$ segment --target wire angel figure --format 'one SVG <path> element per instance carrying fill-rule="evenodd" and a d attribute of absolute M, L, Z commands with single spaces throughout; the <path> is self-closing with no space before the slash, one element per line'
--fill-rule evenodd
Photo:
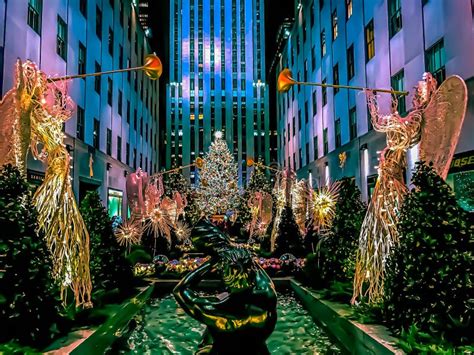
<path fill-rule="evenodd" d="M 437 90 L 437 82 L 430 73 L 425 73 L 415 92 L 413 100 L 413 110 L 403 118 L 397 111 L 398 102 L 393 98 L 391 114 L 385 115 L 380 114 L 376 94 L 367 90 L 366 94 L 373 127 L 377 131 L 386 133 L 387 146 L 380 154 L 377 182 L 361 229 L 357 254 L 352 303 L 359 297 L 367 296 L 369 302 L 375 302 L 382 298 L 385 263 L 392 249 L 398 244 L 397 217 L 406 194 L 408 190 L 404 180 L 404 170 L 406 166 L 406 151 L 420 142 L 420 157 L 427 162 L 433 162 L 436 171 L 445 177 L 456 146 L 465 112 L 467 99 L 467 90 L 464 81 L 456 76 L 449 77 Z M 368 287 L 364 288 L 366 282 Z"/>

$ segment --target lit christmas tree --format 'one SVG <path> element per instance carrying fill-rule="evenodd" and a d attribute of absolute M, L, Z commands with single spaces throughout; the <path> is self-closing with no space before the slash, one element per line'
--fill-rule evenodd
<path fill-rule="evenodd" d="M 215 141 L 212 144 L 204 159 L 204 163 L 200 171 L 200 184 L 196 192 L 197 198 L 197 202 L 202 214 L 207 216 L 216 215 L 222 215 L 235 209 L 239 200 L 239 193 L 237 181 L 237 177 L 238 169 L 228 148 L 226 143 L 222 138 L 221 132 L 217 132 Z"/>

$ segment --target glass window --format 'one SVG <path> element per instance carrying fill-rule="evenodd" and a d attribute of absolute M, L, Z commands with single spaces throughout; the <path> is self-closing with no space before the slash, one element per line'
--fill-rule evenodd
<path fill-rule="evenodd" d="M 434 76 L 438 83 L 438 85 L 442 83 L 446 79 L 445 68 L 445 57 L 444 40 L 442 39 L 436 43 L 427 50 L 425 54 L 426 71 L 429 72 Z"/>
<path fill-rule="evenodd" d="M 322 86 L 322 101 L 324 107 L 327 103 L 327 88 L 326 86 Z M 322 84 L 326 84 L 326 79 L 323 79 L 322 82 Z"/>
<path fill-rule="evenodd" d="M 347 20 L 352 16 L 353 12 L 353 1 L 351 0 L 346 0 L 346 18 Z"/>
<path fill-rule="evenodd" d="M 86 48 L 80 41 L 79 43 L 78 62 L 78 74 L 85 74 L 86 72 Z"/>
<path fill-rule="evenodd" d="M 350 109 L 349 114 L 350 132 L 350 138 L 351 140 L 356 138 L 357 136 L 357 122 L 356 107 L 354 107 Z"/>
<path fill-rule="evenodd" d="M 338 64 L 336 64 L 333 68 L 333 84 L 335 85 L 339 85 L 339 75 Z M 334 94 L 337 94 L 339 92 L 339 88 L 335 87 L 334 88 Z"/>
<path fill-rule="evenodd" d="M 111 78 L 109 76 L 108 81 L 107 98 L 108 105 L 112 106 L 113 94 L 113 82 Z"/>
<path fill-rule="evenodd" d="M 63 19 L 59 16 L 57 18 L 57 47 L 56 45 L 57 53 L 58 55 L 65 60 L 67 59 L 67 26 Z"/>
<path fill-rule="evenodd" d="M 117 107 L 118 113 L 121 117 L 122 116 L 122 112 L 123 98 L 122 92 L 120 89 L 118 92 L 118 109 Z"/>
<path fill-rule="evenodd" d="M 94 77 L 94 87 L 96 92 L 100 95 L 101 85 L 101 77 L 100 75 Z M 95 62 L 95 72 L 101 72 L 101 67 L 99 63 L 97 62 Z"/>
<path fill-rule="evenodd" d="M 99 38 L 100 40 L 102 37 L 102 12 L 98 6 L 96 8 L 96 34 Z"/>
<path fill-rule="evenodd" d="M 348 48 L 347 53 L 347 68 L 348 80 L 351 80 L 355 75 L 355 65 L 354 50 L 354 46 L 352 45 Z"/>
<path fill-rule="evenodd" d="M 398 91 L 402 91 L 404 86 L 404 71 L 403 69 L 398 72 L 398 73 L 391 77 L 391 85 L 392 89 Z M 406 97 L 402 95 L 395 98 L 398 100 L 398 111 L 401 115 L 402 114 L 406 113 Z"/>
<path fill-rule="evenodd" d="M 27 22 L 28 24 L 36 33 L 41 34 L 41 30 L 42 8 L 42 0 L 29 0 L 28 5 L 28 13 Z"/>
<path fill-rule="evenodd" d="M 121 136 L 117 136 L 117 159 L 118 161 L 122 161 L 122 140 Z"/>
<path fill-rule="evenodd" d="M 332 14 L 332 31 L 333 41 L 337 38 L 338 34 L 338 23 L 337 10 L 334 10 Z"/>
<path fill-rule="evenodd" d="M 110 189 L 109 187 L 108 192 L 108 212 L 110 217 L 118 216 L 122 216 L 123 194 L 123 192 L 118 190 Z"/>
<path fill-rule="evenodd" d="M 375 56 L 375 51 L 374 30 L 374 23 L 372 19 L 367 25 L 365 28 L 365 32 L 366 52 L 366 62 L 367 62 Z"/>
<path fill-rule="evenodd" d="M 76 137 L 81 140 L 84 140 L 84 132 L 85 114 L 84 109 L 78 105 L 77 108 L 77 117 L 76 128 L 77 126 L 76 133 Z"/>
<path fill-rule="evenodd" d="M 328 154 L 329 147 L 328 146 L 328 130 L 329 129 L 325 128 L 323 130 L 323 154 L 326 155 Z"/>
<path fill-rule="evenodd" d="M 109 28 L 108 39 L 108 51 L 111 56 L 113 56 L 114 41 L 114 37 L 113 32 L 111 28 Z"/>
<path fill-rule="evenodd" d="M 93 147 L 97 149 L 99 149 L 100 141 L 100 121 L 96 119 L 94 119 L 94 123 L 93 140 Z"/>
<path fill-rule="evenodd" d="M 401 30 L 402 26 L 401 4 L 401 0 L 390 0 L 388 1 L 389 21 L 389 32 L 390 38 L 392 37 Z"/>
<path fill-rule="evenodd" d="M 316 137 L 313 137 L 313 146 L 314 156 L 314 160 L 317 160 L 319 155 L 318 142 L 318 136 L 314 136 Z"/>
<path fill-rule="evenodd" d="M 317 114 L 317 91 L 315 90 L 312 94 L 312 102 L 313 116 Z"/>
<path fill-rule="evenodd" d="M 130 145 L 127 141 L 126 146 L 126 164 L 129 165 L 130 163 Z"/>
<path fill-rule="evenodd" d="M 320 36 L 321 46 L 321 55 L 324 56 L 326 55 L 326 39 L 325 30 L 323 29 Z"/>
<path fill-rule="evenodd" d="M 81 13 L 84 17 L 87 17 L 87 0 L 80 0 L 79 3 L 79 9 Z"/>
<path fill-rule="evenodd" d="M 108 155 L 111 155 L 112 153 L 112 133 L 111 129 L 107 129 L 107 134 L 106 151 Z"/>
<path fill-rule="evenodd" d="M 336 148 L 340 147 L 341 145 L 341 124 L 340 119 L 337 119 L 335 122 L 335 142 Z"/>

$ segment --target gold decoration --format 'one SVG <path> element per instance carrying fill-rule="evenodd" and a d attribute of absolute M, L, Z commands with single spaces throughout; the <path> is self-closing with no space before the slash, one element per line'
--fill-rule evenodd
<path fill-rule="evenodd" d="M 330 229 L 336 213 L 336 206 L 339 196 L 339 190 L 340 186 L 338 182 L 322 187 L 317 190 L 312 191 L 310 203 L 310 215 L 312 228 L 321 235 L 326 235 Z"/>
<path fill-rule="evenodd" d="M 295 219 L 296 222 L 302 235 L 306 235 L 306 221 L 307 219 L 310 196 L 310 190 L 308 185 L 305 180 L 301 180 L 294 183 L 292 190 L 292 208 Z"/>
<path fill-rule="evenodd" d="M 15 108 L 15 114 L 9 124 L 13 124 L 13 131 L 9 132 L 13 148 L 7 159 L 11 160 L 13 154 L 16 165 L 24 172 L 27 148 L 30 144 L 33 156 L 46 164 L 45 180 L 35 193 L 33 200 L 38 212 L 38 226 L 44 235 L 52 255 L 53 265 L 53 276 L 60 281 L 62 301 L 66 303 L 66 290 L 69 286 L 74 292 L 76 305 L 90 306 L 91 283 L 89 269 L 89 236 L 75 200 L 69 176 L 71 159 L 63 142 L 64 136 L 62 129 L 63 125 L 71 116 L 71 99 L 67 96 L 65 83 L 57 84 L 49 83 L 45 75 L 30 61 L 23 64 L 17 61 L 17 74 L 14 101 L 11 96 L 6 98 Z M 7 141 L 0 140 L 2 145 Z M 3 145 L 0 151 L 5 151 Z M 42 151 L 37 151 L 40 145 Z M 2 105 L 7 101 L 3 100 Z"/>
<path fill-rule="evenodd" d="M 292 73 L 290 69 L 286 68 L 280 72 L 280 73 L 278 77 L 277 84 L 277 91 L 282 93 L 284 92 L 288 92 L 291 88 L 291 87 L 297 83 L 292 77 Z"/>
<path fill-rule="evenodd" d="M 293 85 L 317 86 L 322 87 L 331 87 L 341 89 L 339 88 L 347 89 L 363 91 L 375 91 L 379 93 L 389 93 L 395 95 L 408 95 L 408 91 L 401 91 L 385 89 L 373 88 L 368 88 L 357 86 L 344 85 L 310 82 L 306 82 L 296 81 L 293 77 L 291 70 L 285 67 L 280 73 L 278 77 L 277 84 L 277 91 L 283 93 L 289 91 Z"/>
<path fill-rule="evenodd" d="M 419 154 L 420 160 L 433 164 L 433 169 L 444 179 L 446 179 L 459 138 L 467 107 L 467 100 L 468 94 L 465 82 L 458 76 L 451 76 L 444 81 L 434 95 L 434 99 L 429 104 L 423 112 L 423 121 L 421 137 L 419 148 Z"/>
<path fill-rule="evenodd" d="M 418 84 L 413 103 L 414 109 L 405 117 L 401 117 L 397 111 L 398 100 L 393 99 L 391 114 L 384 116 L 379 114 L 376 96 L 371 92 L 366 93 L 374 130 L 386 133 L 387 147 L 382 151 L 378 168 L 378 178 L 361 230 L 357 255 L 352 304 L 356 301 L 357 297 L 368 296 L 369 302 L 377 302 L 383 296 L 383 287 L 385 263 L 393 248 L 398 244 L 399 238 L 397 230 L 398 214 L 407 190 L 404 180 L 405 152 L 420 141 L 420 157 L 435 162 L 435 169 L 441 174 L 446 174 L 456 146 L 466 107 L 466 86 L 459 77 L 449 77 L 436 91 L 436 81 L 430 73 L 425 73 L 423 80 Z M 364 283 L 368 283 L 368 287 L 364 288 Z"/>
<path fill-rule="evenodd" d="M 178 221 L 175 226 L 175 227 L 174 231 L 178 240 L 185 243 L 185 244 L 189 244 L 191 233 L 191 229 L 189 225 L 184 222 L 180 221 Z"/>
<path fill-rule="evenodd" d="M 339 166 L 340 168 L 344 168 L 347 158 L 347 154 L 344 150 L 344 152 L 342 152 L 338 155 L 339 159 Z"/>
<path fill-rule="evenodd" d="M 119 245 L 124 246 L 128 249 L 133 245 L 138 244 L 140 241 L 142 236 L 143 230 L 141 222 L 132 218 L 124 221 L 122 225 L 118 227 L 115 233 L 116 238 Z"/>
<path fill-rule="evenodd" d="M 145 73 L 150 79 L 155 80 L 160 78 L 162 74 L 163 70 L 162 62 L 161 61 L 157 55 L 153 54 L 148 54 L 145 58 L 144 64 L 142 68 Z"/>
<path fill-rule="evenodd" d="M 251 158 L 247 158 L 247 161 L 246 162 L 248 167 L 252 167 L 254 164 L 254 160 Z"/>
<path fill-rule="evenodd" d="M 204 165 L 204 160 L 202 158 L 198 157 L 195 162 L 197 167 L 200 169 L 202 169 Z"/>

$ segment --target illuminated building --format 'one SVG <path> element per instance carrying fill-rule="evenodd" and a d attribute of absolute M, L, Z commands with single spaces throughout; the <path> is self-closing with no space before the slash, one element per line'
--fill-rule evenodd
<path fill-rule="evenodd" d="M 276 76 L 285 67 L 290 68 L 296 80 L 301 81 L 350 85 L 374 88 L 392 88 L 396 90 L 411 90 L 422 77 L 423 72 L 431 71 L 439 82 L 451 75 L 458 74 L 466 81 L 471 98 L 474 86 L 474 62 L 471 57 L 474 52 L 473 17 L 473 6 L 470 0 L 448 1 L 426 0 L 346 0 L 340 1 L 318 0 L 295 1 L 295 21 L 284 45 L 277 54 L 272 75 Z M 293 168 L 302 179 L 312 175 L 314 185 L 322 185 L 345 176 L 354 178 L 365 199 L 369 197 L 376 180 L 378 152 L 385 148 L 385 135 L 372 130 L 368 117 L 365 95 L 361 91 L 305 86 L 295 86 L 286 94 L 277 94 L 277 106 L 279 163 Z M 471 136 L 474 129 L 474 103 L 471 99 L 453 164 L 457 164 L 448 179 L 467 209 L 474 210 L 474 157 L 474 141 Z M 407 155 L 409 167 L 407 175 L 408 180 L 417 157 L 416 148 L 409 151 Z M 399 99 L 399 112 L 411 109 L 411 96 Z M 390 95 L 381 94 L 381 110 L 390 111 Z M 339 155 L 345 151 L 345 164 L 340 163 Z"/>
<path fill-rule="evenodd" d="M 261 157 L 267 163 L 270 159 L 270 136 L 268 106 L 268 88 L 265 77 L 264 6 L 263 0 L 172 0 L 170 4 L 170 70 L 169 75 L 170 81 L 167 87 L 166 167 L 186 165 L 194 162 L 197 157 L 202 156 L 211 144 L 214 131 L 222 130 L 229 147 L 239 165 L 239 179 L 241 183 L 248 179 L 246 159 Z M 197 182 L 197 173 L 194 167 L 185 170 L 185 174 L 190 177 L 192 183 Z"/>
<path fill-rule="evenodd" d="M 33 60 L 46 74 L 57 76 L 96 72 L 142 65 L 144 56 L 150 52 L 149 45 L 136 16 L 136 9 L 130 0 L 80 0 L 68 2 L 57 0 L 20 0 L 10 1 L 0 0 L 0 90 L 2 95 L 13 86 L 16 58 Z M 141 72 L 126 73 L 72 80 L 69 84 L 69 93 L 76 106 L 72 118 L 65 123 L 66 143 L 72 159 L 73 188 L 76 196 L 80 201 L 88 190 L 98 190 L 103 201 L 108 201 L 110 215 L 124 215 L 126 211 L 125 176 L 139 167 L 150 173 L 158 171 L 157 139 L 158 135 L 158 83 L 150 80 Z M 33 182 L 41 181 L 44 176 L 44 166 L 30 157 L 28 161 L 28 178 Z"/>

